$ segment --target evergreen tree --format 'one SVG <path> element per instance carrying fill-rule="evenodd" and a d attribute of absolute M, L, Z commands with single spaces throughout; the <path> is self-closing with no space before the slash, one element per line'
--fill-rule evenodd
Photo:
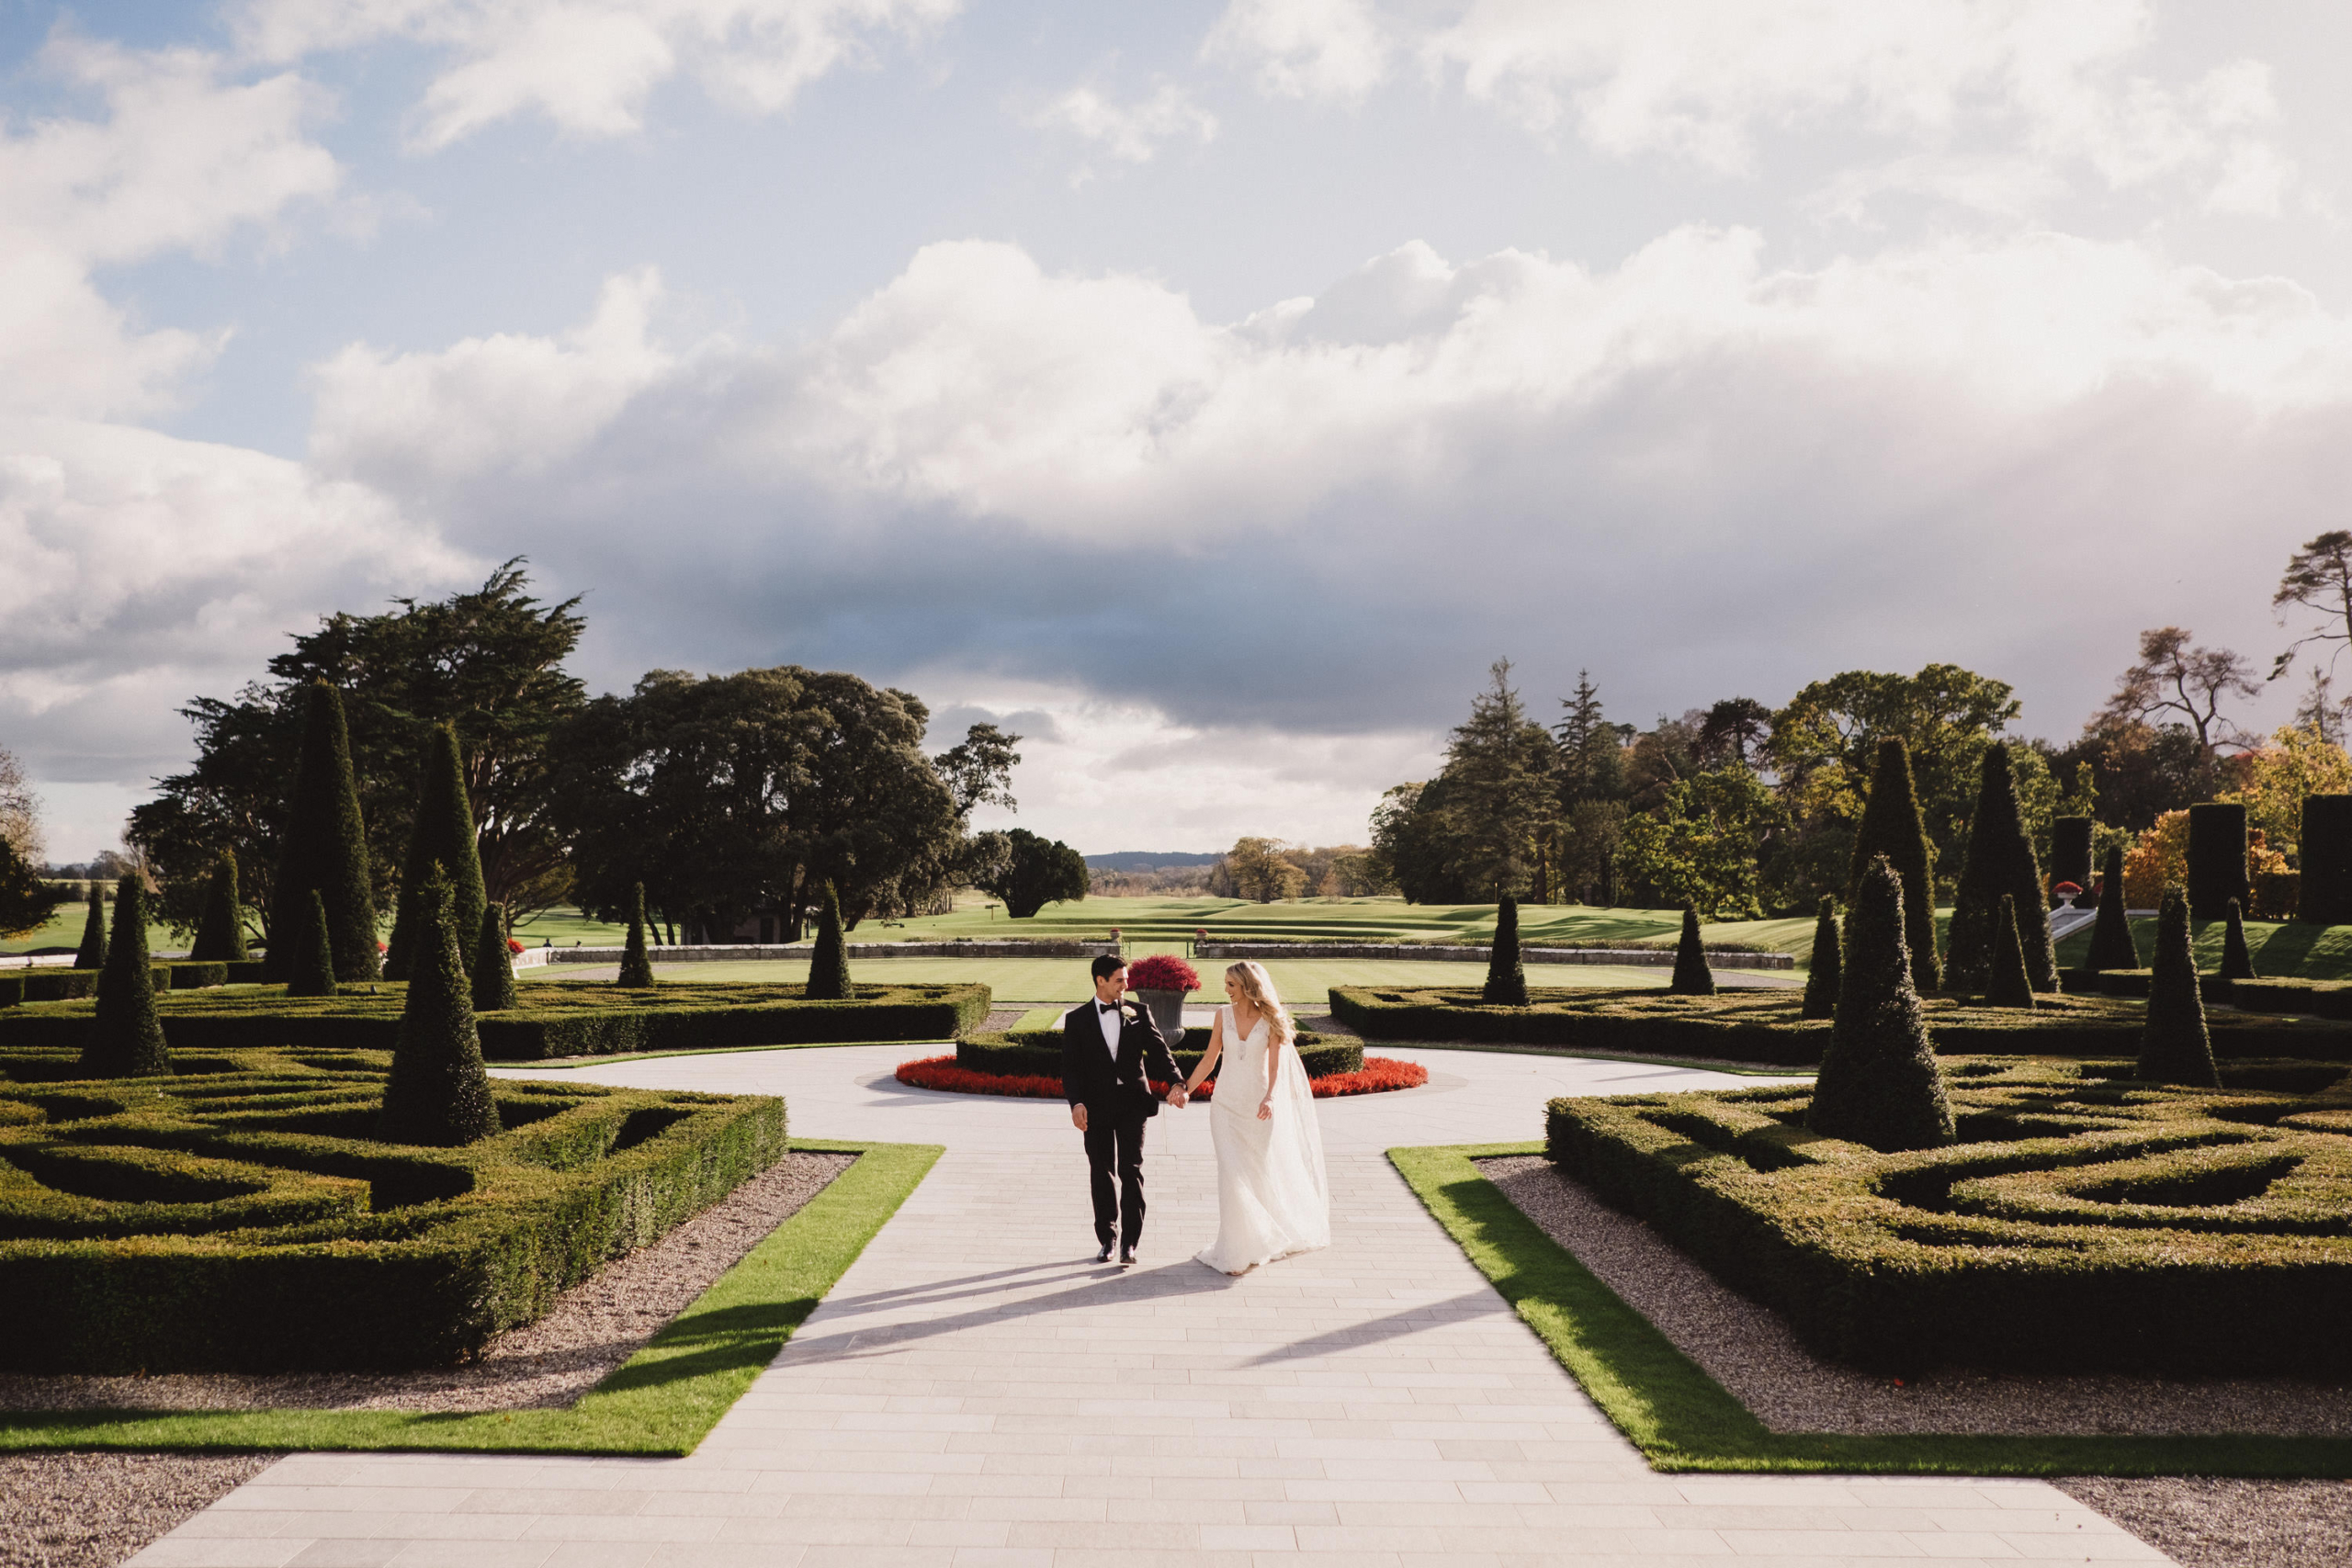
<path fill-rule="evenodd" d="M 1841 959 L 1840 938 L 1834 896 L 1821 896 L 1801 1017 L 1807 1020 L 1834 1018 L 1840 991 Z"/>
<path fill-rule="evenodd" d="M 1978 797 L 1951 916 L 1943 979 L 1946 988 L 1960 992 L 1988 992 L 1992 985 L 2000 935 L 1996 908 L 2002 896 L 2012 898 L 2017 931 L 2033 990 L 2057 990 L 2054 952 L 2051 942 L 2041 874 L 2026 829 L 2008 746 L 1996 742 L 1984 749 Z"/>
<path fill-rule="evenodd" d="M 2184 891 L 2177 886 L 2165 888 L 2160 908 L 2148 1001 L 2137 1076 L 2143 1080 L 2202 1088 L 2220 1087 L 2192 953 L 2188 904 Z"/>
<path fill-rule="evenodd" d="M 70 901 L 72 897 L 42 881 L 18 847 L 5 831 L 0 831 L 0 938 L 29 934 L 48 923 L 59 903 Z"/>
<path fill-rule="evenodd" d="M 2092 971 L 2137 969 L 2141 963 L 2126 910 L 2123 889 L 2122 849 L 2111 846 L 2106 855 L 2095 924 L 2086 967 Z"/>
<path fill-rule="evenodd" d="M 2245 933 L 2240 900 L 2233 898 L 2227 902 L 2225 916 L 2225 931 L 2223 952 L 2219 973 L 2222 978 L 2231 980 L 2256 977 Z"/>
<path fill-rule="evenodd" d="M 1560 799 L 1565 807 L 1586 802 L 1622 800 L 1626 793 L 1623 732 L 1606 719 L 1602 703 L 1588 671 L 1581 670 L 1573 696 L 1561 700 L 1566 716 L 1552 728 L 1557 738 L 1560 761 Z"/>
<path fill-rule="evenodd" d="M 168 1076 L 174 1069 L 154 998 L 154 981 L 147 942 L 144 891 L 136 874 L 123 876 L 117 889 L 113 931 L 98 982 L 95 1021 L 80 1059 L 80 1073 L 88 1077 L 124 1077 Z"/>
<path fill-rule="evenodd" d="M 1829 1043 L 1824 1055 L 1805 1122 L 1814 1132 L 1888 1152 L 1939 1146 L 1954 1142 L 1957 1128 L 1923 1018 L 1905 934 L 1906 918 L 1903 887 L 1887 858 L 1880 855 L 1866 870 L 1848 915 L 1841 991 Z"/>
<path fill-rule="evenodd" d="M 505 909 L 503 904 L 489 904 L 480 923 L 480 936 L 470 981 L 473 1006 L 477 1013 L 508 1010 L 517 1005 L 516 987 L 505 925 Z"/>
<path fill-rule="evenodd" d="M 1510 661 L 1502 659 L 1490 667 L 1490 686 L 1474 698 L 1469 718 L 1451 733 L 1443 774 L 1453 837 L 1450 859 L 1464 886 L 1480 901 L 1522 891 L 1538 874 L 1536 844 L 1557 814 L 1556 750 L 1549 732 L 1528 716 L 1521 697 L 1510 682 Z"/>
<path fill-rule="evenodd" d="M 1520 1007 L 1529 1005 L 1528 990 L 1521 952 L 1517 899 L 1506 896 L 1499 902 L 1488 967 L 1482 995 L 1484 1004 Z"/>
<path fill-rule="evenodd" d="M 296 998 L 321 998 L 337 995 L 333 953 L 323 900 L 315 889 L 297 896 L 292 917 L 286 924 L 286 947 L 290 962 L 285 994 Z"/>
<path fill-rule="evenodd" d="M 2034 990 L 2018 926 L 2015 899 L 2011 894 L 2002 893 L 1995 908 L 1993 953 L 1984 989 L 1986 1002 L 1992 1007 L 2030 1010 L 2034 1007 Z"/>
<path fill-rule="evenodd" d="M 1879 740 L 1867 800 L 1857 831 L 1847 907 L 1850 912 L 1857 908 L 1860 888 L 1875 859 L 1885 858 L 1900 881 L 1906 953 L 1917 994 L 1933 994 L 1940 987 L 1940 966 L 1937 955 L 1932 874 L 1933 851 L 1917 802 L 1907 746 L 1898 736 Z"/>
<path fill-rule="evenodd" d="M 248 957 L 236 861 L 232 851 L 221 852 L 208 886 L 199 926 L 190 953 L 190 959 L 209 962 L 244 962 Z"/>
<path fill-rule="evenodd" d="M 89 894 L 85 928 L 74 963 L 75 969 L 98 970 L 103 968 L 107 949 L 106 919 L 102 886 L 94 881 Z"/>
<path fill-rule="evenodd" d="M 450 886 L 453 924 L 462 952 L 474 953 L 486 898 L 474 822 L 467 790 L 463 756 L 452 725 L 434 725 L 420 772 L 417 799 L 402 875 L 401 903 L 386 954 L 384 972 L 387 978 L 407 979 L 418 937 L 410 909 L 411 895 L 437 863 Z"/>
<path fill-rule="evenodd" d="M 846 1000 L 853 995 L 837 893 L 832 882 L 825 883 L 819 918 L 819 926 L 811 956 L 810 973 L 804 996 L 809 1000 Z"/>
<path fill-rule="evenodd" d="M 473 1143 L 500 1132 L 500 1122 L 483 1061 L 463 962 L 455 932 L 448 883 L 435 867 L 418 889 L 422 932 L 396 1039 L 378 1134 L 388 1143 L 451 1146 Z"/>
<path fill-rule="evenodd" d="M 273 926 L 290 907 L 299 915 L 302 893 L 315 889 L 321 896 L 336 978 L 348 982 L 379 977 L 372 876 L 342 704 L 334 687 L 317 681 L 309 687 L 302 740 L 274 886 Z M 286 943 L 274 942 L 265 953 L 265 978 L 285 980 L 295 960 Z"/>
<path fill-rule="evenodd" d="M 1694 906 L 1685 905 L 1681 931 L 1668 992 L 1673 995 L 1708 996 L 1715 994 L 1716 988 L 1702 946 L 1700 924 Z"/>
<path fill-rule="evenodd" d="M 623 987 L 641 988 L 653 987 L 657 982 L 646 950 L 644 890 L 641 883 L 633 886 L 629 920 L 624 952 L 616 984 Z"/>

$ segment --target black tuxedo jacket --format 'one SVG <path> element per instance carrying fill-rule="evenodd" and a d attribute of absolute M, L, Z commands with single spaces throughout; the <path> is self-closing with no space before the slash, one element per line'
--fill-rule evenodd
<path fill-rule="evenodd" d="M 1139 1117 L 1155 1116 L 1161 1101 L 1151 1092 L 1148 1078 L 1154 1077 L 1170 1084 L 1182 1084 L 1183 1076 L 1148 1011 L 1134 1003 L 1122 1001 L 1119 1044 L 1114 1060 L 1104 1041 L 1094 999 L 1070 1010 L 1064 1019 L 1062 1079 L 1069 1104 L 1087 1106 L 1091 1119 L 1103 1115 Z"/>

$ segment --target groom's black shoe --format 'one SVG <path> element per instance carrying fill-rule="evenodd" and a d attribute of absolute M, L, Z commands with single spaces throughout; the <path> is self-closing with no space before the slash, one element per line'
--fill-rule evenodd
<path fill-rule="evenodd" d="M 1122 1249 L 1119 1258 L 1120 1267 L 1131 1267 L 1136 1262 L 1136 1250 L 1131 1247 Z"/>
<path fill-rule="evenodd" d="M 1111 1262 L 1113 1248 L 1113 1244 L 1106 1242 L 1102 1246 L 1095 1257 L 1094 1261 L 1099 1264 Z"/>

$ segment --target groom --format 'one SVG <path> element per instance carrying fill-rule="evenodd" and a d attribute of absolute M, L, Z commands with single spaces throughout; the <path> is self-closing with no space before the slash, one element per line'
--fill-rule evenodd
<path fill-rule="evenodd" d="M 1064 1019 L 1062 1079 L 1075 1126 L 1082 1133 L 1089 1163 L 1099 1262 L 1109 1262 L 1116 1234 L 1122 1267 L 1133 1265 L 1146 1212 L 1141 1168 L 1146 1123 L 1159 1108 L 1148 1081 L 1154 1075 L 1169 1084 L 1168 1103 L 1181 1109 L 1186 1102 L 1183 1077 L 1148 1011 L 1122 1001 L 1128 986 L 1124 960 L 1105 954 L 1092 960 L 1095 999 L 1072 1010 Z M 1113 1172 L 1115 1158 L 1118 1179 L 1114 1190 Z"/>

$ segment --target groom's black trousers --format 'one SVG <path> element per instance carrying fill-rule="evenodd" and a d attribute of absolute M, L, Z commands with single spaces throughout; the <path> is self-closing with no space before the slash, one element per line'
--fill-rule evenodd
<path fill-rule="evenodd" d="M 1091 1116 L 1082 1139 L 1089 1162 L 1096 1238 L 1101 1246 L 1109 1247 L 1116 1234 L 1124 1249 L 1131 1251 L 1139 1244 L 1146 1212 L 1142 1168 L 1144 1137 L 1149 1121 L 1143 1117 Z"/>

